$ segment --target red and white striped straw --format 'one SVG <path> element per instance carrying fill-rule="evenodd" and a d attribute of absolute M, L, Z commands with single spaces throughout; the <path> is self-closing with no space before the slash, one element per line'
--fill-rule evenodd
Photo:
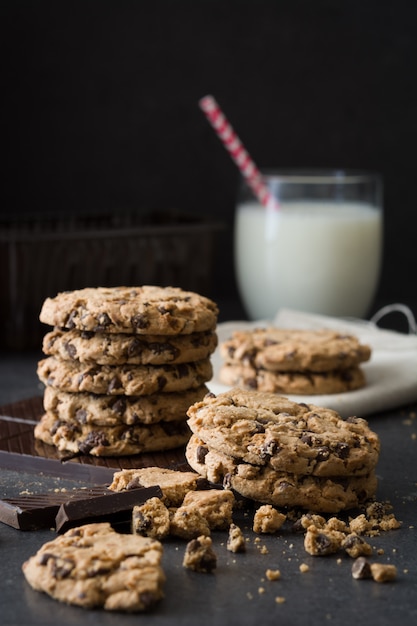
<path fill-rule="evenodd" d="M 277 206 L 277 202 L 273 197 L 265 184 L 261 173 L 244 147 L 241 141 L 212 95 L 208 95 L 199 100 L 199 104 L 220 139 L 230 154 L 237 165 L 241 173 L 262 205 L 267 206 Z"/>

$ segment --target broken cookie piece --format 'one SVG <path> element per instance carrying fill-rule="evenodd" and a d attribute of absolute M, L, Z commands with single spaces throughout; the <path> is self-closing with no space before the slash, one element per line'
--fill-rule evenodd
<path fill-rule="evenodd" d="M 188 542 L 185 552 L 183 562 L 184 567 L 197 572 L 208 573 L 212 573 L 217 566 L 217 557 L 213 549 L 211 538 L 206 536 L 200 536 Z"/>
<path fill-rule="evenodd" d="M 206 519 L 211 530 L 224 529 L 228 528 L 232 522 L 233 507 L 235 502 L 235 498 L 232 491 L 225 489 L 208 489 L 197 491 L 189 491 L 185 497 L 181 508 L 193 509 L 198 510 L 201 515 Z"/>
<path fill-rule="evenodd" d="M 286 516 L 270 505 L 266 504 L 261 506 L 255 511 L 253 523 L 253 531 L 256 533 L 275 533 L 280 529 L 286 520 Z"/>
<path fill-rule="evenodd" d="M 161 541 L 169 535 L 170 529 L 170 514 L 168 509 L 158 497 L 153 497 L 148 500 L 142 505 L 134 506 L 132 514 L 132 533 L 153 538 Z"/>
<path fill-rule="evenodd" d="M 234 553 L 242 552 L 246 552 L 246 544 L 244 536 L 240 528 L 236 524 L 232 523 L 229 528 L 229 532 L 226 546 L 228 550 Z"/>

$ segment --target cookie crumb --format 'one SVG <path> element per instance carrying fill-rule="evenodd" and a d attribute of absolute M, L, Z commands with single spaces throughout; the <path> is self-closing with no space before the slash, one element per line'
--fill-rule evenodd
<path fill-rule="evenodd" d="M 306 563 L 301 563 L 299 567 L 299 569 L 301 573 L 305 573 L 309 571 L 310 568 L 309 567 Z"/>
<path fill-rule="evenodd" d="M 389 582 L 395 580 L 397 573 L 397 569 L 395 565 L 388 564 L 372 563 L 370 567 L 373 580 L 379 583 Z"/>
<path fill-rule="evenodd" d="M 277 596 L 275 599 L 275 601 L 277 604 L 281 604 L 285 603 L 286 600 L 285 597 L 281 596 Z"/>
<path fill-rule="evenodd" d="M 241 530 L 235 523 L 230 524 L 228 537 L 226 545 L 226 549 L 234 553 L 240 553 L 246 551 L 246 544 L 245 539 Z"/>
<path fill-rule="evenodd" d="M 271 581 L 275 581 L 280 579 L 281 577 L 281 573 L 279 569 L 271 570 L 273 569 L 267 569 L 265 573 L 267 579 Z"/>
<path fill-rule="evenodd" d="M 183 566 L 196 572 L 208 573 L 212 573 L 215 569 L 217 565 L 217 557 L 212 547 L 212 542 L 211 538 L 205 535 L 202 535 L 194 539 L 193 539 L 187 544 L 183 561 Z"/>
<path fill-rule="evenodd" d="M 253 531 L 256 533 L 275 533 L 283 526 L 287 516 L 281 513 L 271 505 L 266 504 L 261 506 L 255 511 L 253 525 Z"/>

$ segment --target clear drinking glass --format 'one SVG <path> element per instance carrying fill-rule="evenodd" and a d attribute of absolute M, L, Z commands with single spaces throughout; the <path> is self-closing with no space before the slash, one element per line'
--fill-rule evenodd
<path fill-rule="evenodd" d="M 263 207 L 242 179 L 236 208 L 234 240 L 235 268 L 239 291 L 249 318 L 272 320 L 280 308 L 289 308 L 301 311 L 334 316 L 364 318 L 370 309 L 378 284 L 381 266 L 383 232 L 382 177 L 376 173 L 349 171 L 284 171 L 265 173 L 265 182 L 278 203 L 278 208 Z"/>

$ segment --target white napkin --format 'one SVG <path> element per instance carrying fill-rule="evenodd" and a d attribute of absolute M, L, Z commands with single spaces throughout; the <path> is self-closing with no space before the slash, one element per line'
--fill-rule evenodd
<path fill-rule="evenodd" d="M 371 359 L 362 365 L 367 381 L 366 387 L 358 390 L 337 394 L 307 396 L 289 395 L 290 399 L 299 402 L 304 402 L 334 409 L 344 417 L 353 416 L 366 416 L 405 405 L 417 401 L 417 336 L 413 334 L 404 334 L 378 328 L 374 323 L 361 320 L 344 319 L 300 312 L 288 309 L 280 309 L 272 323 L 264 320 L 249 322 L 242 321 L 219 323 L 217 327 L 219 344 L 229 338 L 234 330 L 271 326 L 294 329 L 310 329 L 329 328 L 353 334 L 363 343 L 370 345 L 372 352 Z M 208 386 L 213 393 L 220 393 L 230 388 L 218 382 L 218 374 L 222 360 L 217 347 L 212 359 L 214 371 L 214 376 Z"/>

